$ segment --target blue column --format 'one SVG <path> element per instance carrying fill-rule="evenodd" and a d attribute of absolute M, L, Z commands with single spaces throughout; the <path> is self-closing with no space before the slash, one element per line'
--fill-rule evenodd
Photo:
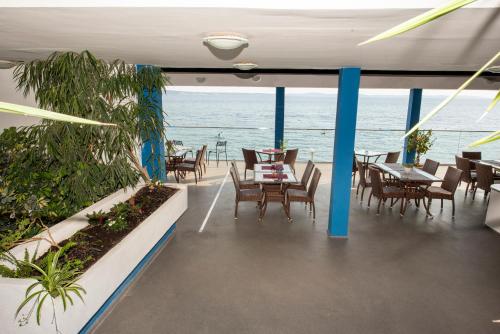
<path fill-rule="evenodd" d="M 146 168 L 149 175 L 153 180 L 166 181 L 165 149 L 165 145 L 164 140 L 160 133 L 151 130 L 148 132 L 142 135 L 143 144 L 142 147 L 142 165 Z M 155 89 L 151 90 L 144 88 L 142 97 L 139 97 L 139 103 L 144 103 L 154 108 L 157 118 L 157 122 L 163 123 L 162 100 L 162 92 Z M 149 65 L 136 65 L 137 71 L 140 71 L 143 67 Z"/>
<path fill-rule="evenodd" d="M 285 87 L 276 87 L 276 93 L 275 116 L 275 148 L 280 148 L 280 145 L 284 139 L 284 121 L 285 99 Z"/>
<path fill-rule="evenodd" d="M 406 128 L 406 132 L 410 130 L 413 126 L 419 122 L 421 106 L 422 94 L 422 88 L 414 88 L 410 90 L 409 101 L 407 115 Z M 415 155 L 415 149 L 410 152 L 407 151 L 408 138 L 405 138 L 403 152 L 403 163 L 410 164 L 414 163 Z"/>
<path fill-rule="evenodd" d="M 360 68 L 341 68 L 339 75 L 337 104 L 332 171 L 330 206 L 329 212 L 328 235 L 334 237 L 347 237 L 349 228 L 349 219 L 351 187 L 351 180 L 356 124 L 360 77 Z"/>

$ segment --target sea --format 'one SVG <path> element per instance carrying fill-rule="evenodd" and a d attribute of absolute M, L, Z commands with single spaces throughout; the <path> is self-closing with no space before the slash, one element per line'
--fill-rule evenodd
<path fill-rule="evenodd" d="M 274 124 L 275 94 L 248 92 L 208 92 L 168 90 L 163 95 L 163 107 L 166 112 L 167 138 L 182 141 L 184 146 L 197 148 L 207 143 L 209 150 L 214 149 L 218 140 L 227 141 L 227 159 L 243 160 L 241 148 L 268 148 L 274 146 Z M 336 113 L 337 93 L 333 92 L 318 92 L 290 93 L 285 95 L 285 130 L 284 137 L 287 148 L 299 148 L 299 160 L 312 159 L 317 162 L 332 162 Z M 424 156 L 445 163 L 454 163 L 454 156 L 467 148 L 472 142 L 500 129 L 500 103 L 482 121 L 478 120 L 491 101 L 493 97 L 481 96 L 459 96 L 422 128 L 433 130 L 433 144 L 429 152 Z M 372 93 L 365 91 L 359 95 L 355 148 L 360 150 L 389 151 L 402 150 L 408 103 L 408 94 L 396 94 Z M 425 89 L 422 100 L 421 118 L 446 98 L 446 94 L 426 93 Z M 484 159 L 500 159 L 500 141 L 484 145 L 475 150 L 482 150 Z"/>

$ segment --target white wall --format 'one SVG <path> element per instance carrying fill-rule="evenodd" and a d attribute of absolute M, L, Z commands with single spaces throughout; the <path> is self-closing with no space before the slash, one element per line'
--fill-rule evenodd
<path fill-rule="evenodd" d="M 37 106 L 33 96 L 31 95 L 26 98 L 24 98 L 23 94 L 16 89 L 16 84 L 13 79 L 13 69 L 0 69 L 0 101 L 30 106 Z M 0 113 L 0 133 L 4 129 L 13 126 L 23 126 L 32 125 L 40 121 L 36 118 L 35 118 L 4 113 Z"/>

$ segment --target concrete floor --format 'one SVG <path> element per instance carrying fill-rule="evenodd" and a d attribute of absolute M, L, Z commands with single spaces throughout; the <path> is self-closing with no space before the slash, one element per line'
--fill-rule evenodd
<path fill-rule="evenodd" d="M 331 239 L 326 236 L 331 168 L 330 164 L 318 164 L 323 173 L 317 196 L 317 219 L 315 224 L 300 203 L 292 206 L 293 223 L 289 223 L 276 202 L 271 204 L 262 223 L 257 223 L 257 210 L 251 202 L 240 204 L 239 220 L 233 220 L 234 188 L 229 177 L 203 232 L 197 233 L 227 170 L 210 166 L 207 177 L 198 185 L 189 187 L 189 209 L 179 221 L 175 238 L 164 248 L 97 329 L 96 333 L 403 333 L 500 333 L 500 324 L 492 321 L 500 318 L 500 236 L 482 224 L 486 207 L 481 194 L 474 202 L 469 198 L 464 201 L 462 188 L 457 194 L 457 219 L 451 220 L 451 203 L 446 203 L 442 213 L 436 201 L 431 210 L 436 216 L 433 220 L 426 219 L 423 208 L 409 207 L 404 218 L 400 218 L 398 209 L 384 209 L 378 217 L 373 206 L 370 210 L 353 195 L 351 205 L 350 239 Z M 298 175 L 302 174 L 302 164 L 298 169 Z"/>

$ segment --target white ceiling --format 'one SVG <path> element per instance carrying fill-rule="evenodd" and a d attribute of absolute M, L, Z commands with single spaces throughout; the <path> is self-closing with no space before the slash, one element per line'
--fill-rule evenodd
<path fill-rule="evenodd" d="M 359 66 L 363 69 L 384 70 L 475 71 L 500 50 L 500 9 L 496 0 L 494 8 L 463 8 L 425 26 L 392 39 L 358 47 L 358 43 L 413 16 L 422 13 L 424 9 L 336 9 L 306 10 L 223 8 L 0 8 L 0 60 L 29 60 L 46 56 L 56 50 L 89 50 L 99 56 L 108 59 L 120 58 L 130 63 L 154 64 L 166 67 L 197 68 L 231 68 L 234 62 L 251 61 L 263 68 L 296 69 L 334 69 L 345 66 Z M 206 47 L 202 42 L 202 37 L 215 32 L 235 32 L 247 36 L 250 44 L 238 53 L 221 53 Z M 196 84 L 183 79 L 192 81 L 194 75 L 171 74 L 171 78 L 179 84 Z M 216 84 L 234 84 L 226 74 Z M 266 80 L 264 75 L 261 82 L 246 82 L 254 85 L 263 85 Z M 495 88 L 499 85 L 484 82 L 485 88 Z"/>

